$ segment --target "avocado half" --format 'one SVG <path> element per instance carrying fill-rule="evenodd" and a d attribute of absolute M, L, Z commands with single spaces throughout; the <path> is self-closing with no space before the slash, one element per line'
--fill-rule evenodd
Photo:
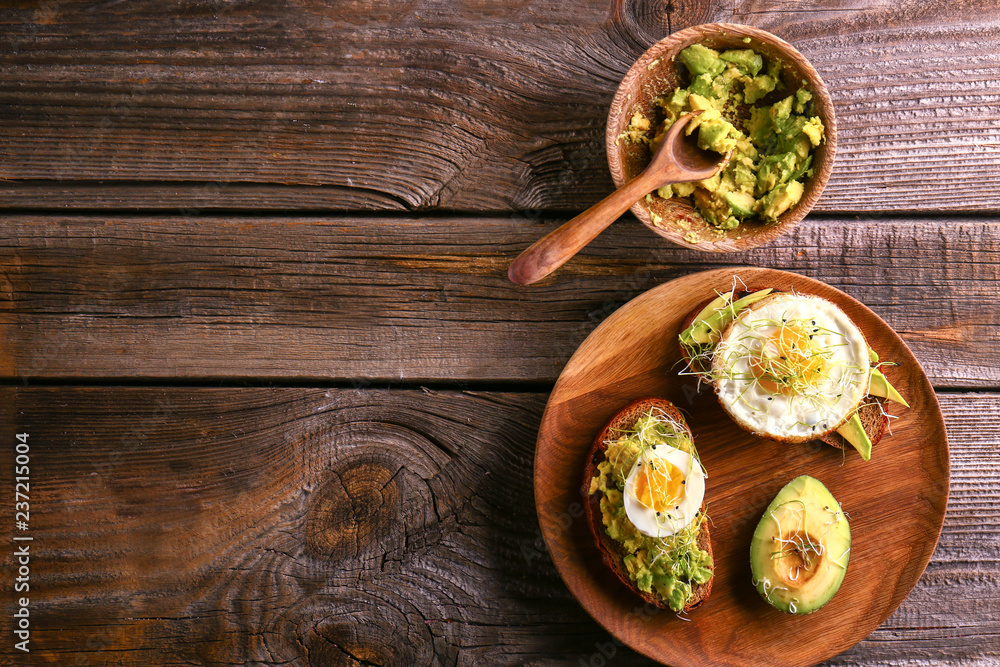
<path fill-rule="evenodd" d="M 762 516 L 752 539 L 750 554 L 753 583 L 763 598 L 780 612 L 801 615 L 812 613 L 826 604 L 840 588 L 847 570 L 851 544 L 850 525 L 839 504 L 823 484 L 813 477 L 804 475 L 791 480 L 776 496 Z"/>

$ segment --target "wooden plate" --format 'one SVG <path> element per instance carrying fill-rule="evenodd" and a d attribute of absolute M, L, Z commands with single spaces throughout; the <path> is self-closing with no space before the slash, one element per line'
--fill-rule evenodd
<path fill-rule="evenodd" d="M 811 665 L 843 652 L 873 631 L 897 608 L 923 573 L 939 537 L 948 497 L 949 457 L 944 424 L 932 387 L 908 347 L 884 321 L 859 302 L 824 283 L 795 274 L 760 268 L 736 268 L 697 273 L 663 284 L 630 301 L 601 324 L 581 345 L 560 375 L 543 415 L 535 457 L 534 490 L 541 529 L 553 561 L 570 590 L 591 615 L 621 641 L 648 656 L 671 665 Z M 815 294 L 838 304 L 861 329 L 881 358 L 901 364 L 885 372 L 911 405 L 910 410 L 889 403 L 897 417 L 867 463 L 855 453 L 817 444 L 786 445 L 761 439 L 742 431 L 726 416 L 709 388 L 698 392 L 694 378 L 678 376 L 680 353 L 677 341 L 681 320 L 714 291 L 728 291 L 736 274 L 749 286 Z M 584 518 L 581 490 L 585 452 L 605 422 L 630 400 L 652 395 L 668 398 L 686 413 L 708 475 L 706 493 L 717 570 L 710 599 L 683 621 L 672 613 L 646 607 L 602 565 Z M 784 484 L 803 473 L 823 481 L 849 514 L 853 540 L 850 565 L 840 592 L 825 607 L 808 616 L 786 616 L 767 605 L 752 586 L 749 562 L 750 539 L 763 510 Z"/>

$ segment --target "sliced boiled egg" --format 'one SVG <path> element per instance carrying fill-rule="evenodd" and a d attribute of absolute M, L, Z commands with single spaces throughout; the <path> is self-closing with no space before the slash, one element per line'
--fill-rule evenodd
<path fill-rule="evenodd" d="M 639 532 L 651 537 L 666 537 L 675 534 L 692 523 L 698 515 L 704 498 L 705 482 L 705 473 L 697 459 L 685 451 L 666 445 L 661 444 L 647 448 L 640 453 L 625 482 L 624 503 L 626 515 Z"/>

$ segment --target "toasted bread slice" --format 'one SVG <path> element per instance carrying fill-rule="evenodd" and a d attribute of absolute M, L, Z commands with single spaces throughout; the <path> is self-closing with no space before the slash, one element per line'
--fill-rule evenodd
<path fill-rule="evenodd" d="M 662 409 L 666 414 L 687 427 L 681 412 L 669 401 L 659 398 L 644 398 L 632 402 L 615 414 L 597 436 L 587 456 L 582 487 L 585 511 L 590 529 L 603 562 L 623 584 L 648 603 L 662 609 L 670 610 L 667 602 L 654 592 L 647 593 L 639 589 L 629 575 L 623 561 L 625 553 L 620 544 L 608 536 L 604 528 L 600 503 L 604 494 L 599 490 L 589 494 L 590 480 L 598 474 L 597 466 L 605 460 L 606 441 L 616 439 L 614 433 L 629 429 L 653 407 Z M 693 585 L 692 596 L 682 611 L 687 612 L 702 604 L 710 595 L 713 578 L 704 584 Z M 708 522 L 703 522 L 699 532 L 698 547 L 712 554 Z M 700 511 L 704 514 L 705 506 L 703 501 Z"/>

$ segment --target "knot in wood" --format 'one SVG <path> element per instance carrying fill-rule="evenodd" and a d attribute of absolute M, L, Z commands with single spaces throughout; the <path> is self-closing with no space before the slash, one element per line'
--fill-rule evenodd
<path fill-rule="evenodd" d="M 403 427 L 375 422 L 357 422 L 338 426 L 330 439 L 329 459 L 307 509 L 305 544 L 311 557 L 338 562 L 346 559 L 371 558 L 404 549 L 406 531 L 420 528 L 436 519 L 433 494 L 427 482 L 438 472 L 440 464 L 448 460 L 449 456 L 420 434 Z"/>
<path fill-rule="evenodd" d="M 615 0 L 615 10 L 611 34 L 613 39 L 627 50 L 634 50 L 636 46 L 640 47 L 640 52 L 675 31 L 695 25 L 712 22 L 713 8 L 710 3 L 702 1 L 679 2 L 675 0 Z M 640 54 L 636 53 L 634 57 L 638 58 Z"/>

